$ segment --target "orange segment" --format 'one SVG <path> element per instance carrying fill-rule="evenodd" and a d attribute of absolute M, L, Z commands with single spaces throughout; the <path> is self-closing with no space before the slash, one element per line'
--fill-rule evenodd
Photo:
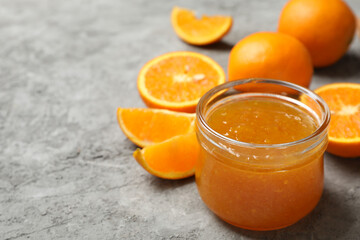
<path fill-rule="evenodd" d="M 195 114 L 181 113 L 166 110 L 156 109 L 134 108 L 118 108 L 117 113 L 118 122 L 125 135 L 134 143 L 140 147 L 144 147 L 153 144 L 162 142 L 175 136 L 186 134 L 194 131 L 195 122 L 194 124 Z"/>
<path fill-rule="evenodd" d="M 161 143 L 152 145 L 144 148 L 142 150 L 138 149 L 134 152 L 133 156 L 142 167 L 150 173 L 158 177 L 166 179 L 179 179 L 189 177 L 194 175 L 195 168 L 195 164 L 198 158 L 199 152 L 199 147 L 195 132 L 185 135 L 177 136 Z"/>
<path fill-rule="evenodd" d="M 335 155 L 346 157 L 360 157 L 360 84 L 354 83 L 336 83 L 332 84 L 329 84 L 319 88 L 314 91 L 323 98 L 328 105 L 331 111 L 331 118 L 329 132 L 329 143 L 327 151 Z"/>
<path fill-rule="evenodd" d="M 147 106 L 157 108 L 162 108 L 176 111 L 191 112 L 195 112 L 196 105 L 202 95 L 210 89 L 221 83 L 225 82 L 225 74 L 222 68 L 212 59 L 202 54 L 191 52 L 172 52 L 160 56 L 148 62 L 140 71 L 138 78 L 138 90 L 142 98 Z"/>
<path fill-rule="evenodd" d="M 193 11 L 184 8 L 174 7 L 171 14 L 171 19 L 172 25 L 176 33 L 181 39 L 190 44 L 197 45 L 205 45 L 213 43 L 218 41 L 224 36 L 228 33 L 231 28 L 232 24 L 232 18 L 229 16 L 208 16 L 204 15 L 199 19 L 197 19 Z"/>

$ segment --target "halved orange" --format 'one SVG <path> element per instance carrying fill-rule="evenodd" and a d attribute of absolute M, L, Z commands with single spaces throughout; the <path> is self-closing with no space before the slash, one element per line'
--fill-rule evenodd
<path fill-rule="evenodd" d="M 175 136 L 186 134 L 195 131 L 195 114 L 186 113 L 182 113 L 160 109 L 140 108 L 118 108 L 117 115 L 118 122 L 125 135 L 134 143 L 139 146 L 143 147 L 162 142 Z"/>
<path fill-rule="evenodd" d="M 335 155 L 346 157 L 360 157 L 360 84 L 356 83 L 334 83 L 332 84 L 325 85 L 315 90 L 315 92 L 323 98 L 328 105 L 331 111 L 331 118 L 329 130 L 329 143 L 327 151 Z"/>
<path fill-rule="evenodd" d="M 195 15 L 193 11 L 184 8 L 174 7 L 171 14 L 171 19 L 172 25 L 176 33 L 181 39 L 190 44 L 197 45 L 205 45 L 213 43 L 218 41 L 228 33 L 232 26 L 232 18 L 229 16 L 209 16 L 203 15 L 199 20 Z"/>
<path fill-rule="evenodd" d="M 177 136 L 163 142 L 146 147 L 142 149 L 138 149 L 134 152 L 133 156 L 142 167 L 150 173 L 155 176 L 166 179 L 179 179 L 189 177 L 195 174 L 195 164 L 198 158 L 199 152 L 199 144 L 198 144 L 195 132 L 184 135 Z"/>
<path fill-rule="evenodd" d="M 139 74 L 137 84 L 140 95 L 147 106 L 155 108 L 160 108 L 183 112 L 194 112 L 200 97 L 210 89 L 221 83 L 225 82 L 225 74 L 221 66 L 207 56 L 193 52 L 182 51 L 168 53 L 155 58 L 144 65 Z"/>

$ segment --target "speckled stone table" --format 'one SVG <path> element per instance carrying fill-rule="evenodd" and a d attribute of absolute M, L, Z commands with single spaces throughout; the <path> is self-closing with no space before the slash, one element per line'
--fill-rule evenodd
<path fill-rule="evenodd" d="M 282 230 L 266 232 L 254 232 L 235 228 L 221 221 L 207 209 L 200 199 L 193 178 L 177 181 L 162 180 L 148 174 L 131 157 L 135 147 L 121 132 L 116 121 L 116 107 L 145 107 L 136 90 L 137 73 L 143 64 L 152 58 L 169 51 L 186 50 L 199 52 L 210 56 L 226 69 L 229 50 L 239 40 L 252 32 L 276 30 L 277 19 L 285 0 L 249 1 L 243 0 L 211 1 L 201 0 L 195 1 L 95 0 L 0 0 L 0 239 L 360 239 L 360 159 L 343 159 L 327 154 L 325 158 L 325 187 L 323 197 L 314 211 L 295 225 Z M 174 5 L 195 9 L 202 13 L 232 15 L 234 19 L 233 29 L 220 43 L 206 47 L 196 47 L 185 44 L 176 37 L 170 25 L 170 11 Z M 311 89 L 327 83 L 342 81 L 349 82 L 360 82 L 360 42 L 357 36 L 346 55 L 333 66 L 315 71 Z M 360 0 L 348 0 L 349 5 L 360 15 Z"/>

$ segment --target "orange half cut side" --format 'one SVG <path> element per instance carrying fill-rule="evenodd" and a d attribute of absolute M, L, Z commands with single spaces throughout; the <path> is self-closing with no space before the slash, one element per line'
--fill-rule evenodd
<path fill-rule="evenodd" d="M 194 112 L 197 104 L 202 95 L 212 88 L 224 82 L 225 82 L 225 74 L 221 66 L 209 57 L 198 53 L 185 51 L 183 52 L 171 52 L 157 57 L 145 64 L 139 73 L 137 85 L 139 93 L 145 103 L 148 107 L 165 109 L 182 112 Z"/>
<path fill-rule="evenodd" d="M 335 155 L 343 157 L 360 157 L 360 84 L 356 83 L 336 83 L 323 86 L 314 91 L 323 98 L 330 108 L 331 114 L 331 118 L 329 130 L 329 143 L 327 151 Z"/>

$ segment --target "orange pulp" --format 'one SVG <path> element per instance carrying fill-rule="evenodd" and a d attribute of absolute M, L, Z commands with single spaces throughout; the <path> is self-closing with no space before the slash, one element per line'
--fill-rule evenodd
<path fill-rule="evenodd" d="M 237 145 L 218 144 L 227 151 L 220 151 L 198 132 L 199 140 L 202 146 L 200 159 L 197 164 L 196 171 L 196 180 L 200 195 L 205 203 L 214 213 L 227 222 L 239 227 L 255 230 L 270 230 L 282 228 L 291 225 L 309 213 L 317 204 L 321 196 L 323 188 L 323 154 L 325 150 L 327 139 L 322 139 L 323 143 L 309 150 L 303 151 L 305 146 L 284 147 L 274 148 L 272 144 L 288 143 L 303 139 L 311 135 L 319 125 L 318 119 L 304 107 L 294 103 L 267 97 L 255 97 L 257 98 L 240 99 L 226 102 L 213 108 L 205 118 L 209 127 L 219 134 L 233 140 L 250 144 Z"/>

